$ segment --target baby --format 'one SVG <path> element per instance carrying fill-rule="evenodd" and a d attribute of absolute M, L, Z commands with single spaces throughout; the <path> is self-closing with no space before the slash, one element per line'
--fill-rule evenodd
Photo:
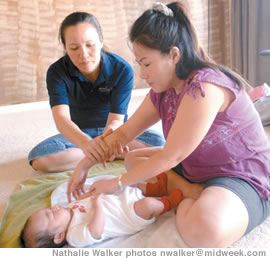
<path fill-rule="evenodd" d="M 21 234 L 20 239 L 23 247 L 63 247 L 67 242 L 70 246 L 77 247 L 85 247 L 103 241 L 107 239 L 121 236 L 130 235 L 142 230 L 154 222 L 157 217 L 178 206 L 182 198 L 182 192 L 177 188 L 168 195 L 167 190 L 167 175 L 164 173 L 157 177 L 157 182 L 135 187 L 126 187 L 111 195 L 101 195 L 89 197 L 82 200 L 71 203 L 66 208 L 59 205 L 53 206 L 52 208 L 42 209 L 35 212 L 28 219 Z M 160 198 L 154 198 L 158 196 L 164 196 Z M 142 188 L 145 193 L 143 196 Z M 153 197 L 149 197 L 150 193 Z"/>

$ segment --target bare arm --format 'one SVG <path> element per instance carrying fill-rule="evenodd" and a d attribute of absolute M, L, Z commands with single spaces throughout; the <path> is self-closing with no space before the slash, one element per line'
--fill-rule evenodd
<path fill-rule="evenodd" d="M 110 129 L 114 130 L 113 131 L 123 124 L 124 123 L 124 119 L 125 115 L 114 113 L 109 113 L 107 120 L 106 125 L 104 129 L 104 132 L 106 132 Z"/>
<path fill-rule="evenodd" d="M 67 190 L 67 194 L 68 202 L 71 202 L 71 195 L 73 195 L 75 199 L 77 199 L 84 193 L 85 193 L 84 189 L 84 185 L 87 177 L 89 168 L 96 164 L 96 163 L 86 157 L 79 162 L 74 171 L 70 177 L 68 183 Z"/>
<path fill-rule="evenodd" d="M 52 108 L 53 117 L 57 128 L 61 134 L 62 134 L 69 140 L 74 144 L 79 147 L 83 144 L 84 141 L 87 141 L 92 140 L 84 134 L 81 130 L 71 119 L 69 111 L 69 106 L 67 105 L 57 105 Z M 107 130 L 112 129 L 114 130 L 123 124 L 124 120 L 124 115 L 120 114 L 113 113 L 109 113 L 104 131 L 109 131 Z"/>
<path fill-rule="evenodd" d="M 83 133 L 80 129 L 71 119 L 69 111 L 69 106 L 67 105 L 57 105 L 52 108 L 52 112 L 55 123 L 57 128 L 61 134 L 67 138 L 70 142 L 79 147 L 83 149 L 83 144 L 91 140 L 88 136 Z"/>
<path fill-rule="evenodd" d="M 111 147 L 113 142 L 115 141 L 119 141 L 123 147 L 151 126 L 160 120 L 159 114 L 158 112 L 151 101 L 150 97 L 151 96 L 147 95 L 142 103 L 132 116 L 122 125 L 111 134 L 109 136 L 105 137 L 105 141 L 108 146 Z"/>
<path fill-rule="evenodd" d="M 69 105 L 57 105 L 52 108 L 53 117 L 57 128 L 62 135 L 66 137 L 69 141 L 81 149 L 88 158 L 92 159 L 92 162 L 96 161 L 98 162 L 102 162 L 100 156 L 107 148 L 106 144 L 102 141 L 99 141 L 99 145 L 88 136 L 84 133 L 81 130 L 71 119 L 69 111 Z M 112 129 L 116 128 L 123 123 L 123 115 L 116 114 L 110 113 L 108 117 L 106 126 L 105 131 L 105 135 Z M 94 153 L 94 160 L 92 157 Z"/>
<path fill-rule="evenodd" d="M 148 179 L 155 176 L 160 173 L 168 170 L 177 165 L 193 152 L 205 136 L 210 128 L 217 114 L 223 107 L 225 96 L 223 89 L 214 85 L 204 84 L 205 95 L 204 99 L 201 95 L 199 89 L 196 89 L 196 94 L 197 98 L 195 101 L 192 94 L 184 96 L 180 106 L 179 107 L 175 120 L 168 135 L 164 148 L 158 152 L 149 159 L 143 162 L 133 169 L 129 171 L 122 178 L 123 185 L 130 185 L 147 180 Z"/>
<path fill-rule="evenodd" d="M 124 174 L 121 180 L 123 186 L 132 185 L 142 182 L 174 167 L 182 161 L 193 152 L 200 143 L 207 133 L 219 111 L 224 110 L 225 95 L 224 90 L 220 87 L 208 84 L 204 84 L 205 95 L 204 99 L 200 94 L 199 88 L 195 90 L 197 97 L 196 101 L 192 95 L 185 95 L 178 109 L 176 117 L 168 135 L 164 148 L 159 150 L 155 154 Z M 119 188 L 116 178 L 108 182 L 96 182 L 90 190 L 95 189 L 96 193 L 104 192 L 105 193 L 112 193 Z M 124 125 L 118 129 L 124 128 Z"/>
<path fill-rule="evenodd" d="M 141 105 L 133 115 L 132 117 L 110 134 L 106 134 L 109 132 L 109 128 L 106 132 L 103 137 L 96 137 L 91 143 L 91 149 L 89 148 L 90 155 L 87 155 L 88 158 L 93 160 L 93 161 L 106 163 L 104 162 L 114 155 L 122 154 L 120 153 L 116 153 L 115 143 L 119 143 L 120 146 L 125 146 L 148 128 L 155 123 L 160 120 L 158 112 L 152 103 L 148 94 L 145 99 Z"/>
<path fill-rule="evenodd" d="M 88 226 L 88 228 L 92 237 L 96 239 L 97 239 L 101 238 L 102 234 L 104 231 L 104 214 L 101 201 L 102 194 L 91 198 L 93 206 L 93 213 L 87 226 Z"/>

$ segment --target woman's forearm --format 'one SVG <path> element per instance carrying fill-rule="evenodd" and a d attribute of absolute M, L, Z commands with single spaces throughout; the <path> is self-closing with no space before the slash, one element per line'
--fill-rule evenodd
<path fill-rule="evenodd" d="M 124 146 L 126 145 L 133 140 L 151 126 L 160 120 L 159 114 L 158 112 L 152 103 L 150 99 L 149 95 L 147 95 L 144 100 L 143 102 L 131 117 L 123 124 L 118 128 L 110 135 L 106 137 L 105 138 L 105 142 L 110 148 L 114 141 L 118 141 Z"/>
<path fill-rule="evenodd" d="M 139 183 L 144 182 L 151 178 L 156 176 L 161 173 L 169 170 L 173 167 L 175 167 L 179 162 L 180 161 L 173 158 L 171 158 L 162 148 L 159 152 L 158 150 L 154 155 L 147 159 L 141 162 L 135 167 L 131 169 L 126 173 L 122 176 L 121 183 L 122 181 L 123 186 L 133 185 Z"/>
<path fill-rule="evenodd" d="M 66 118 L 58 118 L 55 122 L 56 126 L 60 133 L 72 143 L 78 147 L 81 148 L 83 142 L 91 140 L 87 135 L 83 133 L 79 127 L 72 121 Z"/>
<path fill-rule="evenodd" d="M 104 132 L 106 132 L 111 129 L 114 131 L 115 130 L 119 127 L 124 123 L 124 115 L 115 113 L 109 113 L 106 124 L 105 129 L 104 127 Z"/>
<path fill-rule="evenodd" d="M 121 126 L 117 129 L 111 134 L 105 137 L 104 140 L 106 144 L 109 148 L 113 148 L 112 147 L 113 142 L 117 141 L 121 143 L 122 146 L 124 146 L 128 144 L 133 138 L 129 138 L 124 132 L 126 131 L 121 128 L 124 127 L 124 124 Z"/>
<path fill-rule="evenodd" d="M 92 161 L 86 157 L 81 160 L 80 161 L 77 165 L 76 168 L 77 169 L 81 171 L 88 171 L 91 167 L 95 165 L 96 163 Z"/>

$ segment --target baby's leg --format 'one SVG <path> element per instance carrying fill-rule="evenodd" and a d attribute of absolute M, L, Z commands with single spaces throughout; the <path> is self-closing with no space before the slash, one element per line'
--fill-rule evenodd
<path fill-rule="evenodd" d="M 179 175 L 173 170 L 168 170 L 170 171 L 165 171 L 161 174 L 167 174 L 167 192 L 169 193 L 164 193 L 163 196 L 167 194 L 172 192 L 175 188 L 181 189 L 184 198 L 188 198 L 197 199 L 199 196 L 204 186 L 200 184 L 189 183 L 186 179 Z M 128 153 L 125 159 L 125 166 L 128 172 L 129 171 L 143 161 L 149 158 L 156 153 L 162 149 L 154 147 L 152 148 L 148 148 L 135 150 Z M 156 176 L 146 183 L 137 185 L 136 186 L 140 188 L 143 192 L 145 196 L 161 196 L 163 195 L 157 195 L 152 193 L 147 194 L 146 188 L 146 184 L 149 183 L 155 184 L 157 181 Z M 155 193 L 159 193 L 156 190 Z"/>
<path fill-rule="evenodd" d="M 140 200 L 135 203 L 134 208 L 137 215 L 145 219 L 151 219 L 152 217 L 156 217 L 172 209 L 177 207 L 180 202 L 182 198 L 182 194 L 180 190 L 179 189 L 175 189 L 171 194 L 167 196 L 160 199 L 158 199 L 151 197 L 144 197 L 146 198 Z"/>
<path fill-rule="evenodd" d="M 150 219 L 153 217 L 155 217 L 161 214 L 164 208 L 164 206 L 162 202 L 152 197 L 147 197 L 138 201 L 134 204 L 134 208 L 137 215 L 145 219 Z"/>
<path fill-rule="evenodd" d="M 145 196 L 152 197 L 160 197 L 168 195 L 168 189 L 167 191 L 168 185 L 168 177 L 166 173 L 161 173 L 161 174 L 150 180 L 150 181 L 143 184 L 137 184 L 136 186 L 140 188 Z"/>

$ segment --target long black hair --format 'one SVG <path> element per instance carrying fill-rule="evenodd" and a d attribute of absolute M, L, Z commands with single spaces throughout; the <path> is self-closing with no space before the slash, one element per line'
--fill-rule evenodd
<path fill-rule="evenodd" d="M 197 34 L 189 15 L 183 4 L 178 2 L 174 2 L 166 6 L 173 11 L 173 16 L 167 15 L 157 10 L 153 9 L 146 10 L 135 22 L 131 28 L 129 38 L 131 42 L 136 42 L 149 48 L 159 50 L 163 54 L 168 54 L 173 46 L 175 46 L 179 49 L 181 57 L 176 68 L 176 75 L 181 79 L 185 80 L 195 70 L 203 68 L 210 68 L 221 71 L 229 77 L 239 85 L 239 88 L 245 87 L 249 87 L 248 83 L 239 75 L 227 67 L 215 63 L 203 49 L 199 42 Z"/>

